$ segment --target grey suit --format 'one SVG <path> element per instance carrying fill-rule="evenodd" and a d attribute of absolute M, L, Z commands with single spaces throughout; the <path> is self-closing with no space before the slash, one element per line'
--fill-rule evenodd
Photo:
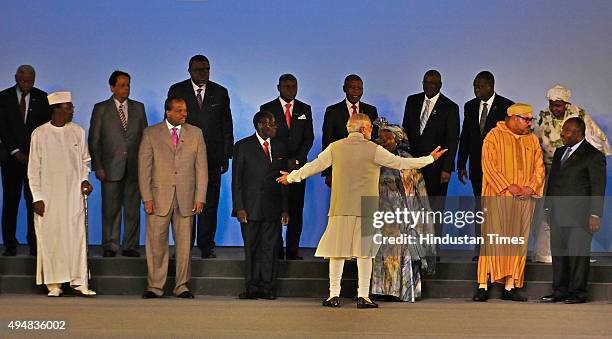
<path fill-rule="evenodd" d="M 106 174 L 106 181 L 102 182 L 102 238 L 104 250 L 116 252 L 119 250 L 119 241 L 121 230 L 121 214 L 123 206 L 124 218 L 123 250 L 136 250 L 139 244 L 140 234 L 140 196 L 138 188 L 138 149 L 144 129 L 148 126 L 144 105 L 137 101 L 127 99 L 127 130 L 123 129 L 115 102 L 112 97 L 95 105 L 92 114 L 89 132 L 89 147 L 92 159 L 93 171 L 104 170 Z"/>
<path fill-rule="evenodd" d="M 191 227 L 194 213 L 193 209 L 195 201 L 205 202 L 208 178 L 208 169 L 205 143 L 200 129 L 187 123 L 182 124 L 176 151 L 173 146 L 171 135 L 165 120 L 158 124 L 145 129 L 139 152 L 139 185 L 143 201 L 154 201 L 156 212 L 146 216 L 146 249 L 148 273 L 148 290 L 162 296 L 167 274 L 169 254 L 168 245 L 168 225 L 172 222 L 176 262 L 176 274 L 174 294 L 178 295 L 188 290 L 187 284 L 190 278 Z"/>

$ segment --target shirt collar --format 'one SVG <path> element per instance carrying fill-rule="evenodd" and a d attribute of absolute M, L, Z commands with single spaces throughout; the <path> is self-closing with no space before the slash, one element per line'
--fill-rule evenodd
<path fill-rule="evenodd" d="M 180 133 L 182 125 L 175 126 L 173 125 L 166 119 L 165 121 L 168 129 L 169 129 L 171 132 L 172 128 L 177 128 L 177 132 Z"/>
<path fill-rule="evenodd" d="M 349 113 L 351 113 L 352 107 L 353 104 L 347 99 L 345 97 L 345 102 L 349 111 Z M 355 104 L 357 112 L 358 113 L 360 113 L 359 106 L 360 108 L 360 101 L 356 103 Z"/>
<path fill-rule="evenodd" d="M 16 85 L 15 88 L 16 86 L 16 92 L 19 99 L 18 100 L 22 99 L 21 98 L 22 92 L 19 87 L 19 86 Z M 27 95 L 26 93 L 26 98 L 30 98 L 29 97 L 31 93 L 31 90 Z"/>
<path fill-rule="evenodd" d="M 292 100 L 289 102 L 284 101 L 279 95 L 279 98 L 281 105 L 283 108 L 284 109 L 286 104 L 291 104 L 291 108 L 293 108 L 294 104 L 294 101 L 296 100 Z"/>
<path fill-rule="evenodd" d="M 435 105 L 440 96 L 441 92 L 438 92 L 434 97 L 430 98 L 428 98 L 425 94 L 424 99 L 424 103 L 426 100 L 430 100 L 430 110 L 433 109 L 433 108 Z"/>
<path fill-rule="evenodd" d="M 200 89 L 203 91 L 205 91 L 206 88 L 206 84 L 205 84 L 202 86 L 201 87 L 197 85 L 192 81 L 194 80 L 190 80 L 194 91 L 195 92 L 197 93 L 197 90 Z"/>
<path fill-rule="evenodd" d="M 496 95 L 495 92 L 494 92 L 492 96 L 486 101 L 482 101 L 481 99 L 480 104 L 482 107 L 483 103 L 487 103 L 487 107 L 488 111 L 490 111 L 494 100 Z"/>
<path fill-rule="evenodd" d="M 585 138 L 584 137 L 581 141 L 570 147 L 568 147 L 568 149 L 572 149 L 570 151 L 570 155 L 571 154 L 576 151 L 579 146 L 584 142 Z"/>
<path fill-rule="evenodd" d="M 263 148 L 263 144 L 265 140 L 268 144 L 268 147 L 270 147 L 270 138 L 264 140 L 256 131 L 255 135 L 256 135 L 259 142 L 262 146 Z"/>
<path fill-rule="evenodd" d="M 124 100 L 124 102 L 123 103 L 119 102 L 114 96 L 112 97 L 115 104 L 118 109 L 120 105 L 123 105 L 126 109 L 127 107 L 127 105 L 128 99 Z"/>

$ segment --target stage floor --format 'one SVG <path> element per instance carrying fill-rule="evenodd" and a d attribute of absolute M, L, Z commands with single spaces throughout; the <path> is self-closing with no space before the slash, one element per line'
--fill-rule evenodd
<path fill-rule="evenodd" d="M 494 300 L 484 303 L 476 303 L 462 299 L 431 299 L 412 304 L 406 303 L 381 303 L 379 309 L 357 310 L 351 299 L 343 299 L 341 309 L 322 308 L 318 299 L 296 298 L 280 298 L 274 301 L 250 300 L 246 301 L 230 297 L 197 296 L 195 300 L 183 300 L 170 297 L 152 300 L 144 300 L 135 296 L 100 296 L 93 298 L 68 297 L 50 298 L 43 295 L 0 295 L 0 336 L 48 336 L 53 333 L 78 337 L 218 337 L 394 337 L 403 336 L 460 337 L 493 336 L 548 337 L 587 336 L 612 337 L 612 303 L 596 302 L 578 305 L 546 304 L 535 302 L 520 303 Z M 65 320 L 67 329 L 63 331 L 11 331 L 6 327 L 9 320 Z"/>

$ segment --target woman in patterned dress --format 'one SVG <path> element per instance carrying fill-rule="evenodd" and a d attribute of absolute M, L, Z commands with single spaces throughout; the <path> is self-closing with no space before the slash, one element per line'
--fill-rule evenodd
<path fill-rule="evenodd" d="M 378 299 L 414 302 L 421 297 L 421 269 L 430 274 L 435 273 L 436 255 L 435 246 L 430 246 L 419 241 L 419 235 L 434 234 L 434 227 L 432 223 L 418 224 L 412 227 L 408 224 L 386 224 L 382 230 L 383 235 L 396 237 L 402 234 L 409 235 L 416 239 L 415 244 L 382 244 L 374 260 L 373 276 L 371 293 Z M 400 171 L 382 167 L 380 176 L 379 188 L 380 207 L 381 211 L 394 211 L 398 208 L 410 211 L 429 211 L 430 207 L 423 177 L 419 170 L 404 170 Z M 392 153 L 405 157 L 413 157 L 403 149 L 408 149 L 407 136 L 400 126 L 387 124 L 385 118 L 380 118 L 374 123 L 379 125 L 379 136 L 378 143 Z"/>

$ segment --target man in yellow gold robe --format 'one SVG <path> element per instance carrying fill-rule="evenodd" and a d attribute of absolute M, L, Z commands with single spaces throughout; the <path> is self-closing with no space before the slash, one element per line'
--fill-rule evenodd
<path fill-rule="evenodd" d="M 498 124 L 486 137 L 483 144 L 482 157 L 483 178 L 482 195 L 482 205 L 485 216 L 482 226 L 482 234 L 484 241 L 478 263 L 478 289 L 473 297 L 473 301 L 486 301 L 488 297 L 488 282 L 504 284 L 502 300 L 527 301 L 518 289 L 523 287 L 529 232 L 535 205 L 535 198 L 542 197 L 544 182 L 544 168 L 542 151 L 537 136 L 531 132 L 532 108 L 529 104 L 516 103 L 508 108 L 505 121 Z"/>

